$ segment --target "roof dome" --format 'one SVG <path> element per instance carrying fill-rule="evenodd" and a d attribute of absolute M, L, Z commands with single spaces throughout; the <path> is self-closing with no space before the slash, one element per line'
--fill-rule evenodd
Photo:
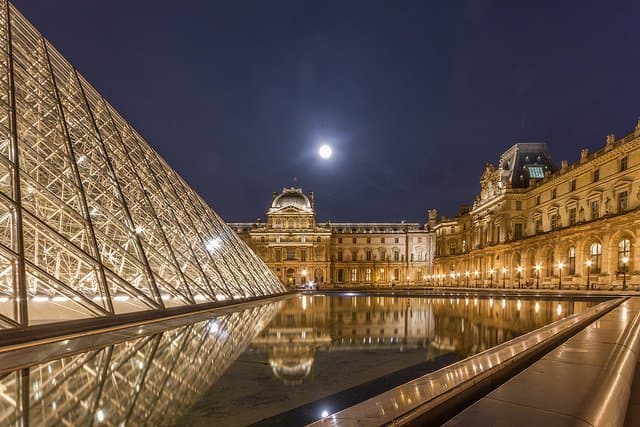
<path fill-rule="evenodd" d="M 311 204 L 308 198 L 304 194 L 300 188 L 291 187 L 283 189 L 283 192 L 274 199 L 272 204 L 272 208 L 283 208 L 291 206 L 301 209 L 310 210 L 311 208 Z"/>

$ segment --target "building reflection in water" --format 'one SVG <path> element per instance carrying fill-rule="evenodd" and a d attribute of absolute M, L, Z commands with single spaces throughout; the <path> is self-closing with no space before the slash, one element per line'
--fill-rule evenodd
<path fill-rule="evenodd" d="M 463 357 L 476 353 L 592 305 L 593 302 L 484 299 L 404 298 L 369 296 L 346 296 L 302 295 L 184 326 L 167 326 L 167 330 L 94 349 L 82 348 L 83 352 L 70 355 L 64 352 L 68 344 L 60 341 L 60 350 L 52 352 L 45 363 L 21 369 L 6 366 L 0 367 L 0 425 L 174 425 L 186 413 L 246 349 L 265 355 L 275 376 L 286 384 L 300 384 L 311 373 L 317 351 L 351 351 L 357 359 L 359 350 L 425 351 L 424 361 L 452 351 Z"/>
<path fill-rule="evenodd" d="M 462 357 L 467 357 L 574 313 L 579 312 L 595 303 L 588 301 L 558 300 L 521 300 L 485 298 L 411 298 L 368 296 L 346 296 L 301 295 L 286 301 L 282 309 L 252 343 L 251 348 L 255 351 L 266 354 L 274 374 L 286 384 L 301 384 L 311 371 L 316 350 L 395 350 L 400 351 L 424 349 L 426 362 L 446 353 L 455 353 Z"/>
<path fill-rule="evenodd" d="M 0 425 L 36 426 L 41 425 L 163 425 L 175 423 L 202 395 L 236 359 L 282 306 L 282 301 L 218 317 L 205 322 L 191 324 L 79 354 L 61 358 L 20 370 L 0 373 Z"/>

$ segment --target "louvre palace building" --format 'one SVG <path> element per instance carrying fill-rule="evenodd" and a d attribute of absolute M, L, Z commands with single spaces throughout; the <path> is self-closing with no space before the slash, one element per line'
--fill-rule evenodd
<path fill-rule="evenodd" d="M 331 284 L 341 286 L 390 286 L 395 284 L 412 285 L 426 285 L 433 268 L 432 263 L 435 250 L 434 234 L 432 230 L 436 217 L 435 212 L 431 212 L 431 223 L 422 224 L 405 222 L 385 223 L 316 223 L 313 192 L 306 194 L 299 188 L 283 188 L 281 193 L 274 192 L 271 205 L 268 209 L 266 222 L 260 221 L 252 223 L 228 223 L 238 234 L 288 287 L 294 287 L 311 282 L 318 284 Z"/>
<path fill-rule="evenodd" d="M 613 135 L 607 136 L 604 146 L 593 154 L 583 148 L 579 160 L 572 164 L 562 160 L 559 169 L 549 155 L 545 144 L 535 143 L 515 144 L 501 155 L 496 166 L 488 163 L 480 179 L 480 193 L 471 206 L 463 207 L 455 218 L 441 218 L 435 226 L 436 248 L 433 271 L 428 278 L 434 285 L 509 286 L 557 287 L 575 287 L 619 288 L 640 285 L 638 241 L 637 237 L 640 215 L 640 120 L 632 133 L 618 139 Z"/>
<path fill-rule="evenodd" d="M 473 203 L 462 207 L 454 218 L 438 217 L 436 210 L 428 210 L 427 223 L 315 223 L 314 193 L 304 194 L 300 188 L 286 188 L 280 193 L 275 193 L 265 222 L 229 224 L 283 282 L 290 287 L 309 282 L 346 286 L 381 286 L 398 285 L 419 286 L 568 287 L 620 288 L 640 285 L 637 232 L 640 217 L 640 120 L 632 133 L 619 139 L 612 135 L 607 136 L 604 146 L 593 154 L 583 148 L 576 163 L 561 162 L 559 167 L 552 159 L 545 143 L 516 143 L 500 156 L 496 165 L 488 163 L 480 178 L 480 192 Z"/>

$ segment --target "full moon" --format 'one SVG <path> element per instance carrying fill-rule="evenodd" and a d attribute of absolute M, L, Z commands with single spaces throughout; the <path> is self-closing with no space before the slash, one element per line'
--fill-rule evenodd
<path fill-rule="evenodd" d="M 332 155 L 332 149 L 329 145 L 325 144 L 319 148 L 318 153 L 321 158 L 325 159 L 329 159 Z"/>

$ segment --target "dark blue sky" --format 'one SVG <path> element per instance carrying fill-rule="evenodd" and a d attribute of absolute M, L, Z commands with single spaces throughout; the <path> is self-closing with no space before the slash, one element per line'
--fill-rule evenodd
<path fill-rule="evenodd" d="M 104 95 L 227 221 L 253 220 L 264 213 L 273 192 L 291 184 L 294 175 L 305 191 L 315 191 L 318 217 L 322 220 L 424 220 L 426 208 L 436 208 L 442 213 L 453 215 L 460 204 L 471 202 L 479 189 L 478 179 L 486 162 L 493 161 L 514 142 L 546 141 L 557 164 L 563 159 L 575 161 L 581 148 L 599 149 L 608 133 L 622 135 L 631 132 L 640 113 L 640 2 L 534 1 L 321 1 L 286 1 L 14 0 L 16 5 L 80 71 Z M 329 162 L 319 162 L 315 153 L 321 138 L 332 142 L 336 156 Z"/>

